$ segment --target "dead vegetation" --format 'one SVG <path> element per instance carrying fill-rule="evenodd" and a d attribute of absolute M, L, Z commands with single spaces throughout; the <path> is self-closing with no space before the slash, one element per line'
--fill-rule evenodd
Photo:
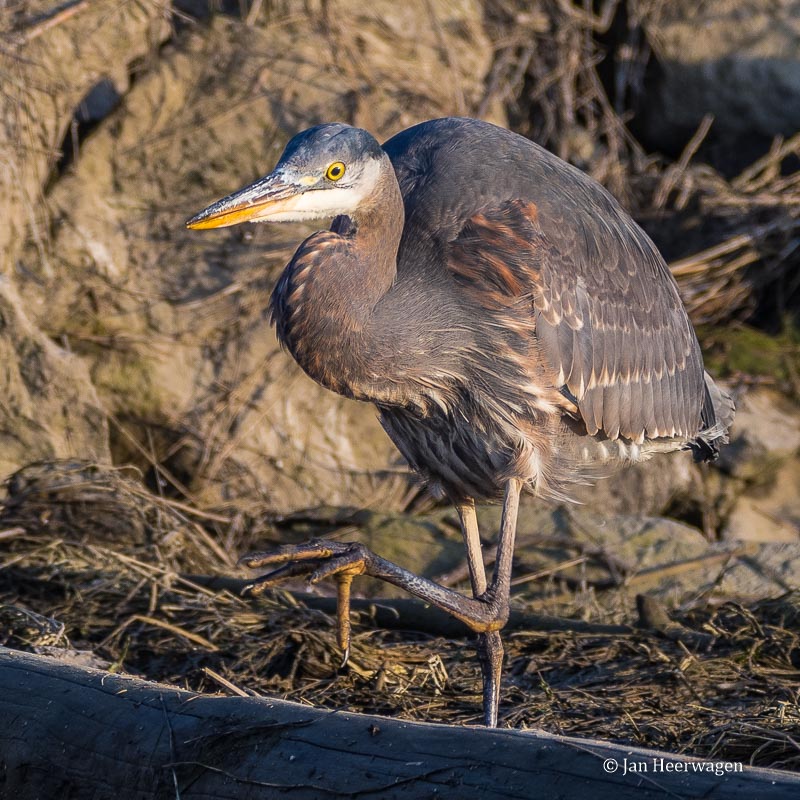
<path fill-rule="evenodd" d="M 417 720 L 477 723 L 479 677 L 473 653 L 466 641 L 413 631 L 373 629 L 369 604 L 362 605 L 349 664 L 341 669 L 333 619 L 282 591 L 254 602 L 227 591 L 206 588 L 227 559 L 214 542 L 226 525 L 149 494 L 131 475 L 86 464 L 38 464 L 10 480 L 0 520 L 0 644 L 67 657 L 72 649 L 84 652 L 70 657 L 199 691 L 282 697 L 327 708 L 358 710 Z M 699 603 L 669 618 L 657 604 L 645 603 L 638 614 L 585 592 L 583 604 L 574 592 L 559 609 L 576 617 L 575 630 L 517 630 L 507 636 L 507 670 L 502 724 L 668 749 L 676 752 L 789 769 L 800 769 L 797 698 L 800 669 L 800 600 L 796 593 L 747 605 Z M 552 602 L 527 602 L 526 612 L 560 611 Z M 393 600 L 374 602 L 391 610 Z"/>

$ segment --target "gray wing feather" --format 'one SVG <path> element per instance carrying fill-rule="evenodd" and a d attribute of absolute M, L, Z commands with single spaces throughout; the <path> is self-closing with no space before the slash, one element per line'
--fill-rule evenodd
<path fill-rule="evenodd" d="M 641 442 L 646 437 L 680 436 L 688 439 L 698 433 L 704 392 L 702 360 L 697 341 L 668 268 L 647 236 L 616 206 L 616 226 L 592 214 L 571 225 L 560 219 L 550 223 L 534 203 L 513 200 L 483 210 L 468 221 L 449 246 L 448 266 L 456 280 L 483 308 L 509 307 L 502 299 L 523 294 L 532 298 L 535 333 L 546 362 L 553 368 L 552 380 L 561 384 L 576 401 L 588 433 Z"/>
<path fill-rule="evenodd" d="M 546 355 L 565 378 L 566 388 L 577 398 L 579 409 L 590 435 L 602 430 L 610 439 L 620 436 L 636 441 L 657 436 L 691 437 L 698 433 L 703 395 L 703 369 L 699 346 L 668 268 L 647 236 L 617 208 L 616 225 L 595 224 L 591 217 L 580 224 L 580 235 L 570 235 L 576 225 L 547 225 L 543 213 L 536 219 L 550 258 L 541 259 L 541 268 L 532 272 L 537 329 Z M 572 335 L 571 359 L 563 358 L 570 349 L 561 342 Z"/>

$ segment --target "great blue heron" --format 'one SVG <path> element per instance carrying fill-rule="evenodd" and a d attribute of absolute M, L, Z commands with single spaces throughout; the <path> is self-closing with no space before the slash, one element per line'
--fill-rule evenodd
<path fill-rule="evenodd" d="M 369 132 L 339 123 L 318 125 L 293 137 L 271 174 L 206 208 L 186 223 L 192 229 L 216 228 L 248 221 L 298 221 L 334 217 L 330 230 L 314 233 L 301 244 L 274 289 L 270 308 L 279 339 L 309 376 L 334 392 L 376 404 L 383 427 L 412 468 L 453 502 L 460 516 L 473 594 L 469 598 L 384 560 L 359 544 L 320 540 L 245 557 L 250 568 L 280 565 L 251 584 L 255 593 L 294 575 L 307 575 L 312 583 L 333 575 L 338 582 L 340 646 L 349 650 L 349 592 L 353 576 L 364 574 L 390 582 L 457 617 L 478 634 L 486 725 L 496 726 L 503 652 L 500 632 L 507 619 L 518 502 L 523 488 L 543 497 L 568 497 L 570 484 L 603 464 L 635 462 L 657 452 L 690 449 L 697 460 L 713 459 L 733 419 L 733 402 L 704 371 L 698 342 L 668 268 L 653 243 L 597 182 L 522 136 L 474 119 L 448 118 L 421 123 L 398 134 L 381 147 Z M 503 509 L 494 574 L 487 585 L 474 501 L 503 497 Z"/>

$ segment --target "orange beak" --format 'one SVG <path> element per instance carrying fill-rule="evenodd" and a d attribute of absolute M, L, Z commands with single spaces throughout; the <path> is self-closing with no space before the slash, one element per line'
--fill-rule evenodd
<path fill-rule="evenodd" d="M 269 220 L 271 215 L 292 210 L 303 190 L 295 184 L 287 181 L 284 175 L 278 172 L 273 173 L 214 203 L 192 217 L 185 223 L 187 228 L 198 230 L 226 227 L 248 221 Z"/>

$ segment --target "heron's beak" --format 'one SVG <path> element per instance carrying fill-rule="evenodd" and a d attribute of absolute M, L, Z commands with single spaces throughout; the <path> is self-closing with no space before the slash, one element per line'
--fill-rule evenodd
<path fill-rule="evenodd" d="M 247 221 L 268 220 L 274 215 L 281 215 L 293 209 L 304 188 L 293 182 L 287 181 L 285 176 L 279 172 L 273 173 L 230 195 L 217 201 L 188 220 L 185 225 L 191 229 L 207 229 L 231 226 Z"/>

